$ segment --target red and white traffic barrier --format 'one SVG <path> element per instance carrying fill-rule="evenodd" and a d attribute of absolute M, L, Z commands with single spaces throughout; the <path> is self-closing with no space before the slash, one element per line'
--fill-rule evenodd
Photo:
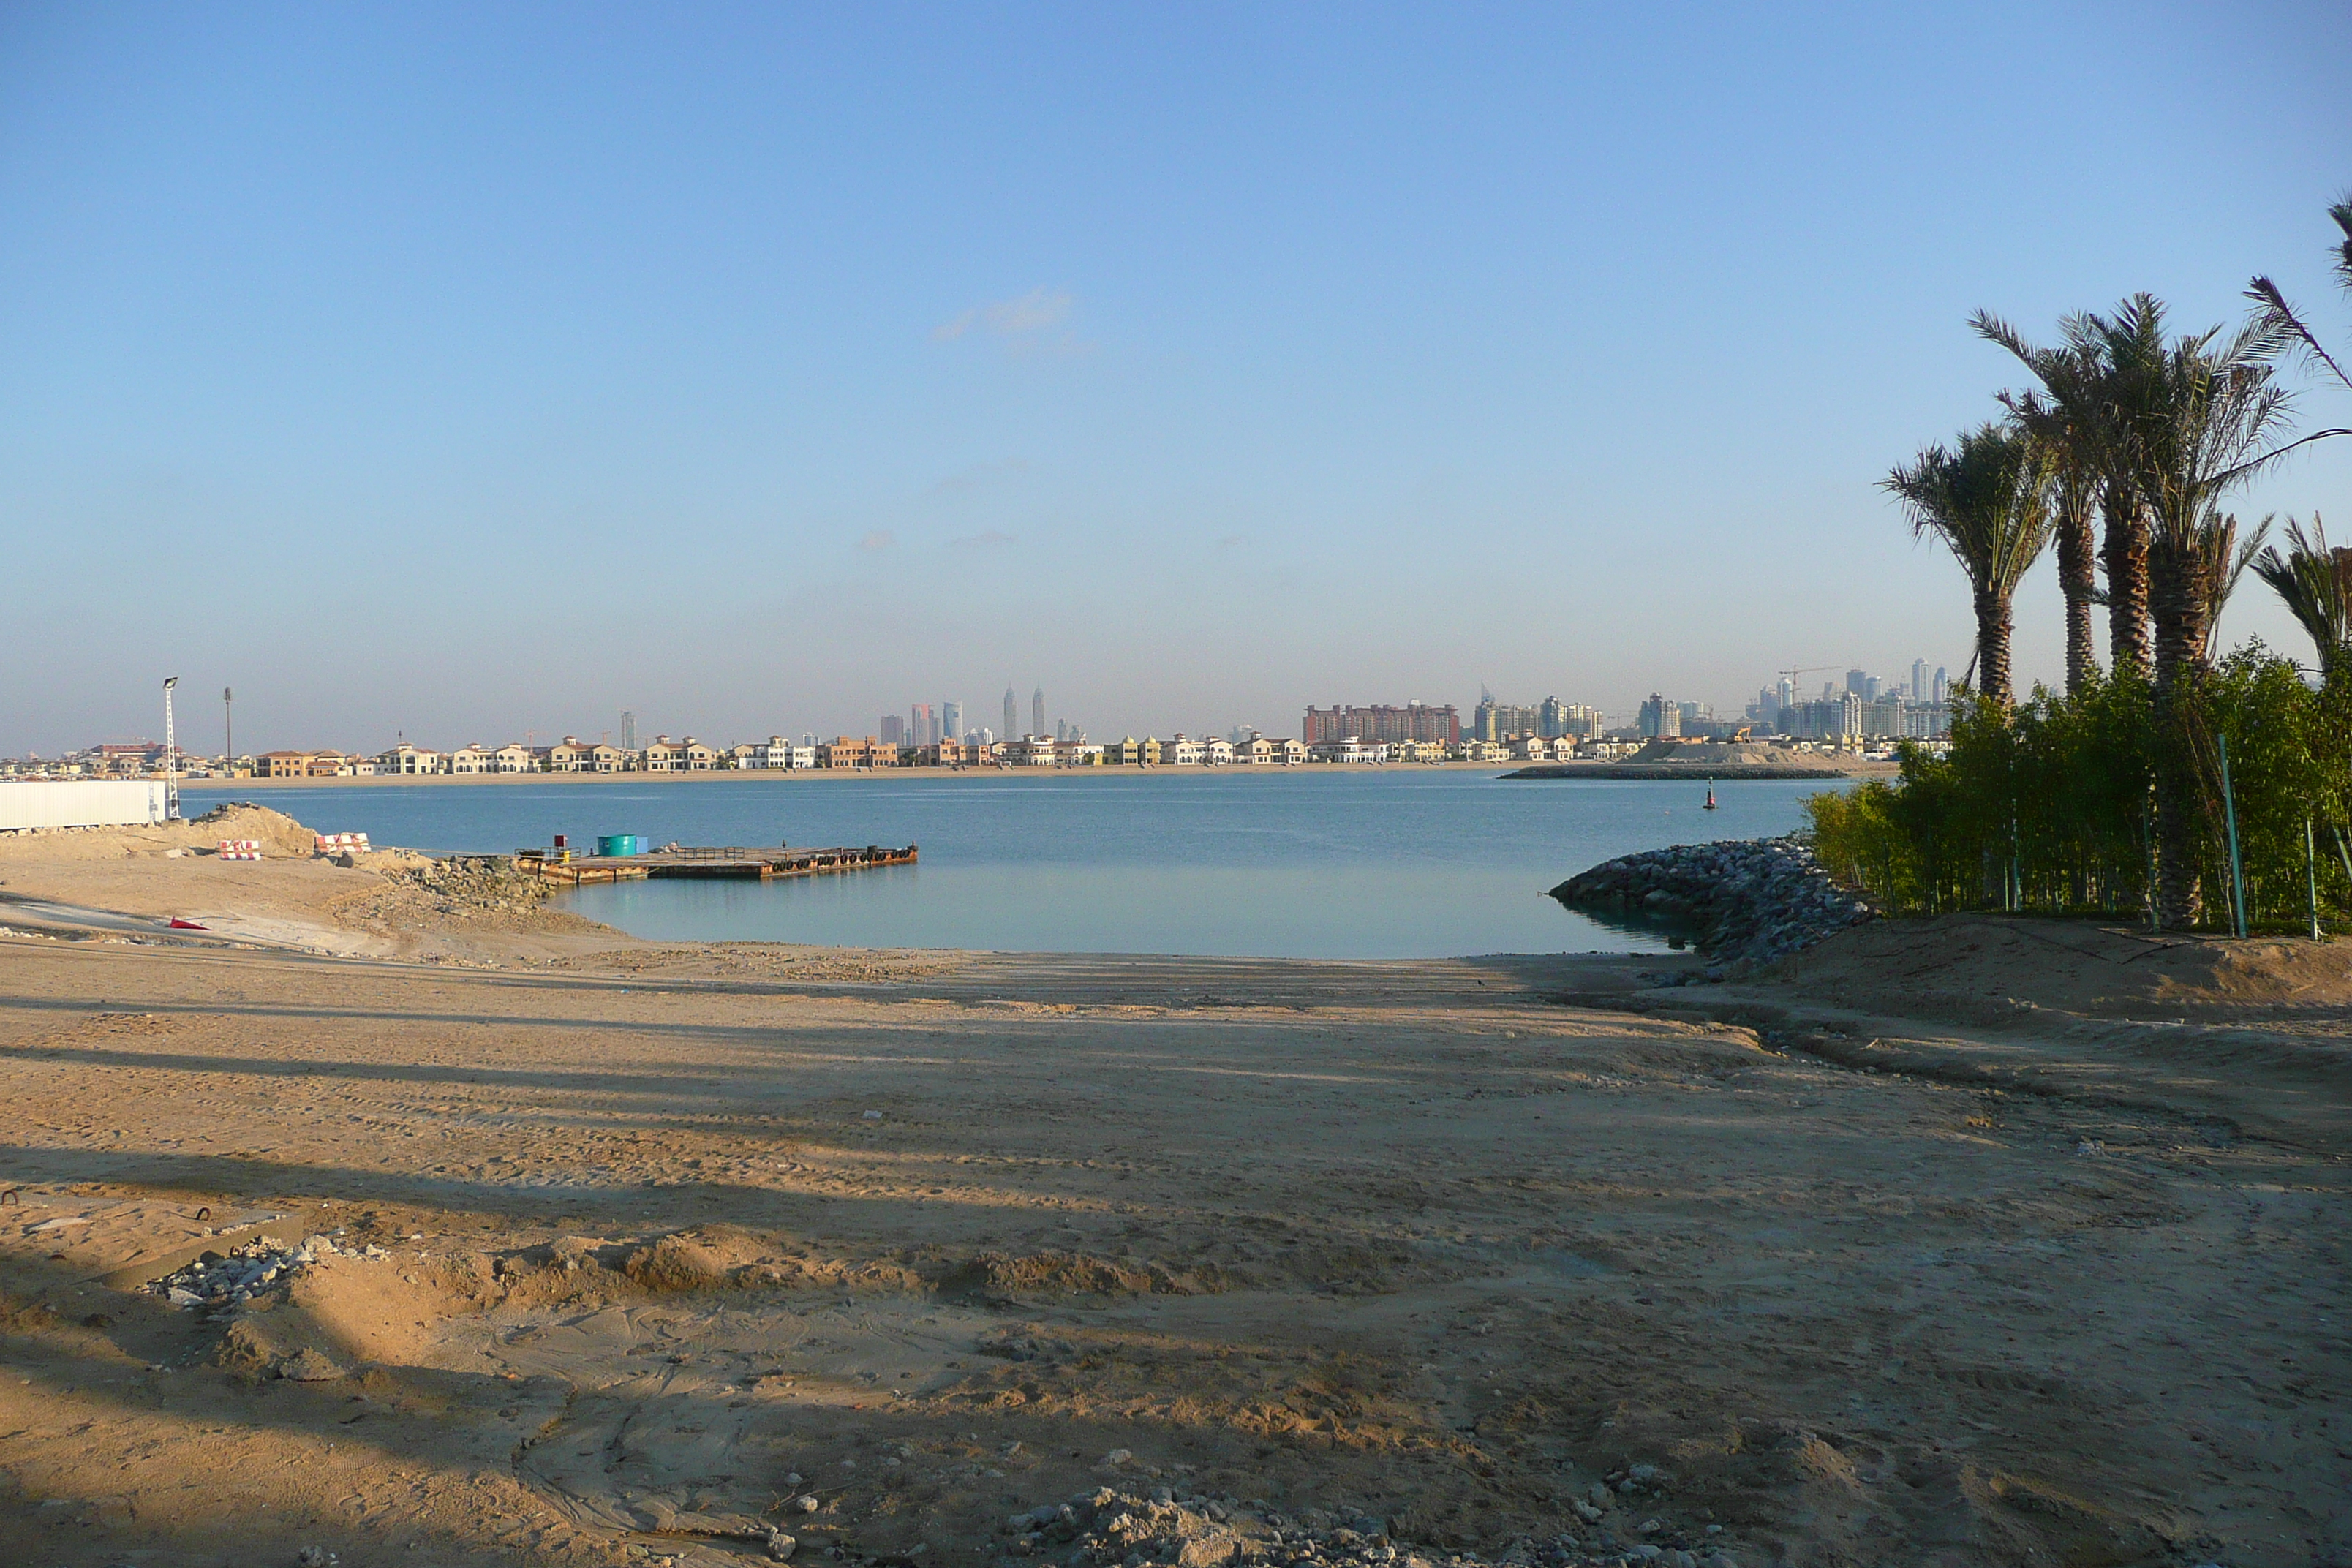
<path fill-rule="evenodd" d="M 250 839 L 218 840 L 217 857 L 224 859 L 257 861 L 262 858 L 261 847 L 257 840 Z"/>
<path fill-rule="evenodd" d="M 371 849 L 369 836 L 364 832 L 348 833 L 317 835 L 316 851 L 323 856 L 351 851 L 365 852 Z"/>

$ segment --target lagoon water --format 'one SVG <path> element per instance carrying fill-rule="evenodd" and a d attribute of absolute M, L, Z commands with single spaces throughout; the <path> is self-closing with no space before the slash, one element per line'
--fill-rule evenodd
<path fill-rule="evenodd" d="M 375 843 L 444 852 L 509 852 L 566 833 L 575 847 L 617 832 L 697 845 L 919 845 L 918 867 L 779 882 L 655 879 L 563 894 L 575 911 L 650 940 L 752 940 L 868 946 L 1344 958 L 1435 957 L 1514 952 L 1655 952 L 1666 945 L 1663 928 L 1614 926 L 1562 909 L 1542 890 L 1599 859 L 1665 845 L 1785 833 L 1802 824 L 1802 799 L 1839 782 L 1771 781 L 1717 784 L 1721 810 L 1705 813 L 1703 783 L 1501 780 L 1496 772 L 1403 767 L 1375 771 L 1242 770 L 833 778 L 809 775 L 278 788 L 184 788 L 183 807 L 192 816 L 219 801 L 254 796 L 321 831 L 366 831 Z"/>

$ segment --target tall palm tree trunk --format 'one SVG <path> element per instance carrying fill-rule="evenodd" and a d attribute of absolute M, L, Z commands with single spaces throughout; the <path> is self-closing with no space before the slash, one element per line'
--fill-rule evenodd
<path fill-rule="evenodd" d="M 1974 593 L 1974 608 L 1978 627 L 1978 689 L 1983 699 L 2003 711 L 2011 704 L 2011 606 L 2009 595 L 1980 587 Z"/>
<path fill-rule="evenodd" d="M 2210 599 L 2204 583 L 2200 552 L 2179 544 L 2158 543 L 2149 552 L 2149 606 L 2155 631 L 2154 714 L 2158 740 L 2155 781 L 2156 923 L 2164 930 L 2192 926 L 2202 913 L 2199 848 L 2205 826 L 2204 792 L 2198 778 L 2199 734 L 2195 710 L 2203 668 Z"/>
<path fill-rule="evenodd" d="M 2135 499 L 2111 489 L 2103 503 L 2105 535 L 2102 555 L 2107 576 L 2111 668 L 2119 674 L 2127 667 L 2145 672 L 2148 669 L 2150 614 L 2149 580 L 2150 532 L 2147 517 Z"/>
<path fill-rule="evenodd" d="M 2095 585 L 2095 548 L 2088 515 L 2080 510 L 2070 510 L 2060 518 L 2057 532 L 2057 563 L 2066 619 L 2067 689 L 2070 696 L 2079 696 L 2097 674 L 2092 612 Z"/>

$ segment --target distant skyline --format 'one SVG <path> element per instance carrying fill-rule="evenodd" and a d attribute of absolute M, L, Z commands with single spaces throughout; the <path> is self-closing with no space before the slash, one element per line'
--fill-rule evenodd
<path fill-rule="evenodd" d="M 2326 204 L 2352 186 L 2352 11 L 2340 5 L 1649 7 L 1610 14 L 1549 7 L 7 7 L 0 25 L 0 611 L 8 644 L 0 754 L 160 731 L 160 680 L 180 675 L 182 734 L 217 744 L 220 689 L 234 686 L 242 749 L 599 734 L 635 711 L 642 734 L 857 733 L 912 701 L 960 701 L 982 723 L 1007 679 L 1097 735 L 1295 724 L 1307 703 L 1570 700 L 1627 713 L 1653 689 L 1734 713 L 1784 666 L 1966 667 L 1971 624 L 1961 575 L 1873 488 L 1890 465 L 1990 414 L 2013 369 L 1963 325 L 1981 306 L 2046 339 L 2059 313 L 2154 290 L 2182 330 L 2242 320 L 2247 277 L 2270 272 L 2342 344 L 2352 310 L 2326 275 Z M 2298 457 L 2234 508 L 2352 521 L 2352 440 Z M 2046 562 L 2018 597 L 2020 684 L 2063 673 L 2057 590 Z M 2250 580 L 2222 626 L 2293 651 L 2301 636 Z M 2301 429 L 2352 423 L 2352 406 L 2299 373 Z"/>

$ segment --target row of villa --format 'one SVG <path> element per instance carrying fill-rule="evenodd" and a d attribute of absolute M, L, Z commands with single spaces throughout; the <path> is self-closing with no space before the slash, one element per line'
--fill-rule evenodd
<path fill-rule="evenodd" d="M 553 746 L 467 746 L 446 752 L 405 743 L 373 756 L 331 751 L 276 750 L 228 763 L 185 758 L 183 772 L 281 778 L 834 770 L 867 771 L 883 768 L 1302 765 L 1310 763 L 1496 763 L 1576 756 L 1575 741 L 1527 738 L 1514 742 L 1367 742 L 1353 738 L 1308 744 L 1290 738 L 1194 739 L 1180 733 L 1170 739 L 1128 737 L 1106 743 L 1033 735 L 987 744 L 944 740 L 919 746 L 887 744 L 870 736 L 795 742 L 780 736 L 723 749 L 665 736 L 636 751 L 569 737 Z"/>
<path fill-rule="evenodd" d="M 1034 735 L 992 743 L 945 741 L 912 747 L 866 737 L 794 742 L 779 736 L 723 749 L 665 736 L 635 751 L 570 737 L 556 745 L 466 746 L 447 752 L 404 743 L 373 756 L 330 750 L 280 750 L 231 759 L 180 753 L 176 771 L 184 777 L 303 778 L 830 770 L 868 771 L 885 768 L 989 768 L 1275 765 L 1524 762 L 1613 756 L 1636 743 L 1529 737 L 1507 742 L 1330 740 L 1307 743 L 1289 738 L 1194 739 L 1180 733 L 1170 739 L 1128 737 L 1109 743 Z M 0 777 L 160 777 L 165 771 L 163 746 L 143 744 L 105 747 L 56 761 L 0 763 Z"/>

